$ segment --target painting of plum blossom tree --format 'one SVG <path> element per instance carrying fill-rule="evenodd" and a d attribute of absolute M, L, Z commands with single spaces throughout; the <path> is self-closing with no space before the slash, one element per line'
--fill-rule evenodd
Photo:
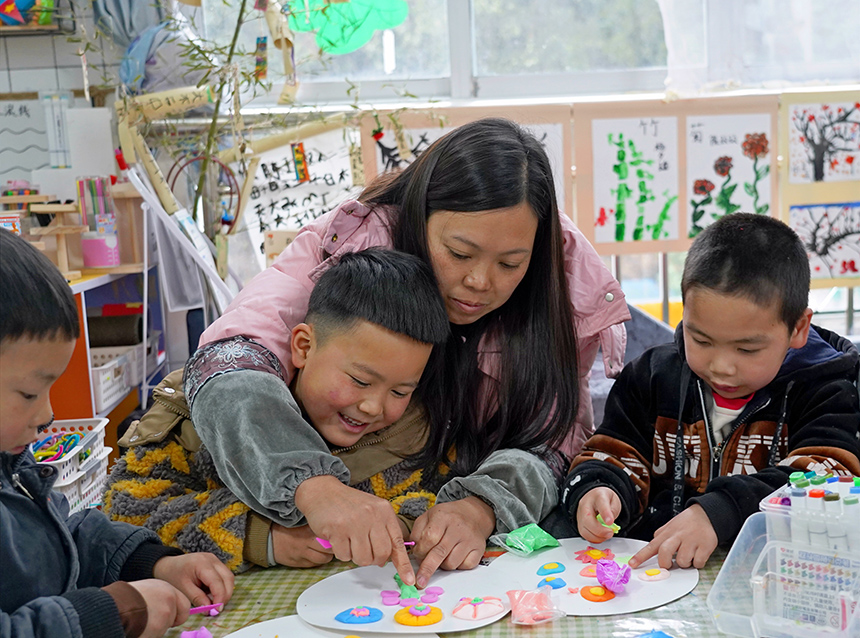
<path fill-rule="evenodd" d="M 789 179 L 791 183 L 804 183 L 860 180 L 860 102 L 842 102 L 838 103 L 792 104 L 789 109 Z"/>
<path fill-rule="evenodd" d="M 860 202 L 790 206 L 789 224 L 797 233 L 805 247 L 810 260 L 811 275 L 813 279 L 830 279 L 860 276 Z"/>
<path fill-rule="evenodd" d="M 689 238 L 694 238 L 706 227 L 723 216 L 738 211 L 772 215 L 770 169 L 772 164 L 770 135 L 772 124 L 771 115 L 766 113 L 690 116 L 687 120 L 686 158 L 689 201 L 687 224 Z"/>

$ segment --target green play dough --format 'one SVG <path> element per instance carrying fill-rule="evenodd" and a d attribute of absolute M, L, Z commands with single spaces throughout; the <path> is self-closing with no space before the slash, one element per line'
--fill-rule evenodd
<path fill-rule="evenodd" d="M 530 524 L 514 530 L 509 533 L 505 540 L 506 545 L 527 554 L 544 547 L 555 547 L 559 546 L 559 542 L 553 537 L 542 529 L 536 524 Z"/>
<path fill-rule="evenodd" d="M 394 579 L 399 587 L 401 600 L 409 598 L 419 598 L 420 596 L 418 591 L 416 587 L 412 585 L 407 585 L 403 583 L 401 578 L 400 578 L 399 574 L 395 574 Z"/>

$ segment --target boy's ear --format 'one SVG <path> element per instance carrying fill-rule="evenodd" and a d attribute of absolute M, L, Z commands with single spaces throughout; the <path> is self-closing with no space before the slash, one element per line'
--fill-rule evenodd
<path fill-rule="evenodd" d="M 294 327 L 291 333 L 291 357 L 293 365 L 299 370 L 305 366 L 309 353 L 315 342 L 313 326 L 305 323 L 301 323 Z"/>
<path fill-rule="evenodd" d="M 797 322 L 791 334 L 789 345 L 790 348 L 799 349 L 806 345 L 811 324 L 811 320 L 813 313 L 812 308 L 807 308 L 801 317 Z"/>

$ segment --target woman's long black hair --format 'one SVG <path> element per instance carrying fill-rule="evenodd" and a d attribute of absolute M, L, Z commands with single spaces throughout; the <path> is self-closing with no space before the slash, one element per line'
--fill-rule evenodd
<path fill-rule="evenodd" d="M 505 304 L 470 325 L 452 325 L 452 337 L 439 350 L 438 369 L 424 376 L 433 380 L 420 392 L 431 422 L 429 440 L 424 450 L 414 457 L 417 465 L 432 470 L 447 460 L 452 445 L 457 455 L 451 470 L 458 475 L 470 473 L 496 449 L 511 448 L 530 450 L 544 444 L 558 445 L 572 430 L 578 407 L 578 370 L 572 306 L 565 276 L 561 228 L 550 163 L 541 143 L 515 123 L 504 119 L 488 118 L 461 126 L 433 143 L 417 160 L 400 173 L 383 175 L 370 185 L 361 196 L 363 203 L 393 205 L 392 233 L 394 248 L 430 260 L 427 237 L 427 220 L 436 211 L 474 212 L 511 207 L 526 201 L 539 220 L 532 255 L 526 274 Z M 484 334 L 501 346 L 499 391 L 488 394 L 494 384 L 485 384 L 478 366 L 478 345 Z"/>

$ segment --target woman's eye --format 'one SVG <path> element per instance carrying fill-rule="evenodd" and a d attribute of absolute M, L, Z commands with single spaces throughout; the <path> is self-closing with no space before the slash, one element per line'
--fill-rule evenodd
<path fill-rule="evenodd" d="M 449 249 L 449 251 L 452 257 L 459 260 L 465 260 L 469 258 L 468 255 L 461 254 Z"/>
<path fill-rule="evenodd" d="M 408 392 L 402 392 L 394 390 L 392 390 L 392 392 L 396 397 L 400 398 L 404 398 L 408 397 L 410 393 Z"/>
<path fill-rule="evenodd" d="M 349 375 L 353 382 L 360 387 L 365 388 L 363 387 L 368 387 L 370 384 L 350 375 Z"/>
<path fill-rule="evenodd" d="M 503 269 L 510 270 L 515 270 L 519 268 L 520 264 L 512 264 L 501 262 L 500 261 L 500 265 Z"/>

